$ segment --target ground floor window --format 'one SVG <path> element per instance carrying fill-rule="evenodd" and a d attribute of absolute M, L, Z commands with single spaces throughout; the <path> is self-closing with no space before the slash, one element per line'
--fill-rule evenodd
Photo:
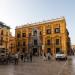
<path fill-rule="evenodd" d="M 34 45 L 38 45 L 37 40 L 34 40 Z"/>
<path fill-rule="evenodd" d="M 47 53 L 50 53 L 51 55 L 51 48 L 47 48 Z"/>
<path fill-rule="evenodd" d="M 60 52 L 60 48 L 56 48 L 56 53 Z"/>
<path fill-rule="evenodd" d="M 17 52 L 19 52 L 19 48 L 17 48 Z"/>
<path fill-rule="evenodd" d="M 33 55 L 36 55 L 37 53 L 37 48 L 33 48 Z"/>

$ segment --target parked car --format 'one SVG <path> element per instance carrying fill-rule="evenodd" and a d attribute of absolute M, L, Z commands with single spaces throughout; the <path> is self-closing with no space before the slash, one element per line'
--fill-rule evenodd
<path fill-rule="evenodd" d="M 67 60 L 67 54 L 65 54 L 61 52 L 58 53 L 57 52 L 55 57 L 57 61 L 59 58 L 59 60 L 62 59 Z"/>

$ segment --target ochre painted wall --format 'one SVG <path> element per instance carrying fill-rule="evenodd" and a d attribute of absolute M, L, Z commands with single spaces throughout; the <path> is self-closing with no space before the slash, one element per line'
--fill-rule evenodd
<path fill-rule="evenodd" d="M 16 41 L 16 47 L 17 45 L 16 49 L 16 51 L 18 47 L 21 52 L 23 47 L 22 48 L 22 43 L 24 40 L 26 44 L 25 49 L 26 50 L 28 50 L 28 34 L 31 33 L 32 35 L 32 30 L 33 28 L 37 28 L 41 33 L 41 35 L 39 36 L 41 40 L 41 44 L 44 45 L 44 50 L 43 50 L 46 54 L 47 52 L 47 48 L 50 48 L 51 49 L 51 53 L 54 55 L 56 52 L 56 48 L 61 48 L 59 49 L 65 53 L 67 53 L 67 48 L 68 50 L 67 46 L 67 42 L 70 41 L 68 39 L 69 35 L 67 33 L 66 23 L 65 19 L 61 19 L 63 20 L 58 20 L 44 23 L 39 24 L 41 23 L 36 23 L 35 25 L 31 24 L 27 26 L 23 26 L 15 29 Z M 60 44 L 58 45 L 56 45 L 55 41 L 56 39 L 60 39 Z M 55 33 L 55 28 L 60 28 L 60 33 Z M 46 35 L 47 29 L 51 29 L 51 34 L 47 34 Z M 49 45 L 47 45 L 47 40 L 50 39 L 51 40 L 51 44 Z M 19 45 L 19 47 L 17 46 L 18 40 L 21 44 L 21 48 Z M 26 35 L 27 36 L 23 38 L 22 35 L 22 33 L 25 33 Z M 17 38 L 17 35 L 18 33 L 22 36 L 19 38 Z"/>

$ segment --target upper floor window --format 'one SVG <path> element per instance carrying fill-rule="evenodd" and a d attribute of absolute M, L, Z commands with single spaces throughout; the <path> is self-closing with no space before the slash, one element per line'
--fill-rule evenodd
<path fill-rule="evenodd" d="M 18 46 L 20 46 L 20 42 L 18 42 Z"/>
<path fill-rule="evenodd" d="M 26 44 L 24 40 L 23 45 L 24 47 Z"/>
<path fill-rule="evenodd" d="M 17 38 L 20 38 L 21 36 L 21 34 L 19 32 L 17 35 Z"/>
<path fill-rule="evenodd" d="M 59 45 L 60 44 L 60 40 L 58 39 L 56 39 L 56 45 Z"/>
<path fill-rule="evenodd" d="M 22 37 L 26 37 L 26 33 L 22 33 Z"/>
<path fill-rule="evenodd" d="M 49 34 L 51 34 L 51 29 L 47 29 L 46 33 Z"/>
<path fill-rule="evenodd" d="M 31 33 L 29 33 L 29 37 L 31 37 Z"/>
<path fill-rule="evenodd" d="M 51 40 L 47 40 L 47 45 L 50 45 L 51 44 Z"/>
<path fill-rule="evenodd" d="M 3 35 L 3 29 L 1 32 L 1 35 Z"/>
<path fill-rule="evenodd" d="M 60 28 L 55 28 L 55 33 L 60 33 Z"/>
<path fill-rule="evenodd" d="M 8 36 L 8 32 L 6 32 L 6 36 Z"/>
<path fill-rule="evenodd" d="M 1 37 L 0 40 L 0 45 L 3 45 L 3 37 Z"/>
<path fill-rule="evenodd" d="M 40 30 L 40 35 L 42 35 L 42 32 Z"/>

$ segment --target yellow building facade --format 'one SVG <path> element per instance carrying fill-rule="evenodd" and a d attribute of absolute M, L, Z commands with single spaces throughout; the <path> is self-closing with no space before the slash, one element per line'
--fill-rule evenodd
<path fill-rule="evenodd" d="M 10 31 L 10 27 L 5 25 L 3 22 L 0 22 L 0 49 L 5 49 L 9 50 L 9 39 Z"/>
<path fill-rule="evenodd" d="M 66 55 L 68 52 L 69 47 L 70 49 L 70 40 L 68 31 L 66 27 L 66 22 L 64 17 L 60 18 L 59 18 L 51 20 L 40 22 L 28 24 L 20 26 L 17 26 L 15 30 L 16 44 L 16 51 L 22 51 L 23 52 L 30 51 L 30 50 L 34 52 L 34 53 L 38 52 L 38 54 L 41 54 L 42 52 L 46 53 L 49 52 L 53 55 L 56 54 L 56 53 L 61 51 L 65 53 Z M 38 32 L 38 36 L 40 40 L 39 41 L 40 43 L 38 47 L 40 48 L 37 49 L 33 49 L 33 43 L 32 44 L 33 40 L 33 35 L 34 37 L 33 32 L 34 34 L 33 30 L 36 29 L 37 29 L 39 33 Z M 37 41 L 35 39 L 35 44 L 34 45 L 35 45 Z"/>

